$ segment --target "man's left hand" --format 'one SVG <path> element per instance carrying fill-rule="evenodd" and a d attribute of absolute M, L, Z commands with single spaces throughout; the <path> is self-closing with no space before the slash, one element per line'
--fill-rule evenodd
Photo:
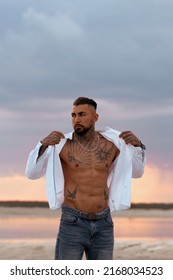
<path fill-rule="evenodd" d="M 126 144 L 130 144 L 136 147 L 140 147 L 141 146 L 141 142 L 135 134 L 131 131 L 124 131 L 120 133 L 119 137 L 123 139 L 124 140 Z"/>

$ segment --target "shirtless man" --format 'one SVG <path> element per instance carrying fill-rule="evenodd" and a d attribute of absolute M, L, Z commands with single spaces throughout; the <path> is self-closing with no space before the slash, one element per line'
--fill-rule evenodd
<path fill-rule="evenodd" d="M 82 259 L 84 251 L 87 259 L 112 259 L 113 255 L 113 246 L 114 242 L 113 229 L 113 225 L 110 213 L 109 200 L 109 193 L 108 178 L 112 164 L 116 162 L 120 154 L 120 150 L 113 142 L 109 140 L 101 133 L 95 130 L 95 124 L 98 119 L 98 115 L 96 111 L 97 105 L 95 101 L 91 99 L 82 97 L 77 99 L 73 104 L 72 115 L 72 125 L 74 129 L 71 138 L 65 140 L 65 136 L 62 132 L 56 131 L 52 132 L 42 140 L 38 153 L 37 162 L 41 159 L 48 147 L 59 145 L 64 138 L 65 142 L 60 151 L 59 156 L 62 168 L 64 179 L 64 196 L 62 206 L 62 214 L 59 232 L 57 239 L 55 254 L 55 259 Z M 141 142 L 131 131 L 124 131 L 118 137 L 124 140 L 124 145 L 133 145 L 133 147 L 140 147 L 141 153 L 141 164 L 140 168 L 143 169 L 143 153 L 144 144 L 141 148 Z"/>

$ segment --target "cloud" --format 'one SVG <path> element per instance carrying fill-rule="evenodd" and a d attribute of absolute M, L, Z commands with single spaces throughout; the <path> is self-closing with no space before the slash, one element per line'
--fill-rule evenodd
<path fill-rule="evenodd" d="M 158 101 L 163 99 L 163 92 L 165 97 L 170 97 L 172 85 L 171 72 L 172 68 L 171 57 L 171 46 L 173 41 L 171 28 L 172 24 L 171 17 L 164 21 L 169 10 L 170 2 L 159 2 L 157 7 L 153 1 L 140 2 L 134 1 L 132 6 L 127 3 L 120 4 L 113 1 L 104 2 L 92 1 L 92 10 L 88 2 L 81 5 L 79 1 L 76 9 L 69 4 L 63 5 L 61 1 L 58 7 L 53 1 L 48 10 L 44 5 L 40 8 L 31 3 L 29 7 L 25 6 L 18 16 L 17 24 L 9 27 L 6 33 L 1 37 L 2 71 L 3 82 L 5 89 L 9 88 L 11 92 L 18 91 L 20 97 L 31 94 L 46 98 L 47 94 L 53 96 L 57 95 L 69 97 L 73 94 L 81 92 L 94 92 L 97 97 L 106 97 L 113 99 L 115 95 L 117 99 L 129 101 L 133 98 L 137 101 L 147 103 L 149 99 Z M 100 9 L 95 12 L 99 5 Z"/>
<path fill-rule="evenodd" d="M 153 1 L 139 2 L 134 0 L 131 7 L 128 2 L 122 4 L 114 1 L 102 2 L 95 1 L 83 2 L 76 1 L 76 6 L 60 1 L 58 5 L 53 1 L 49 7 L 45 4 L 40 6 L 33 2 L 24 5 L 18 0 L 19 9 L 14 8 L 14 12 L 8 22 L 6 33 L 1 34 L 0 45 L 0 51 L 2 59 L 0 72 L 2 79 L 0 88 L 1 100 L 1 106 L 12 107 L 21 104 L 24 108 L 28 108 L 28 103 L 32 103 L 33 98 L 39 99 L 42 104 L 45 100 L 63 98 L 67 99 L 82 95 L 88 95 L 98 99 L 102 98 L 114 103 L 122 104 L 127 110 L 125 116 L 131 119 L 133 114 L 138 113 L 142 106 L 150 109 L 141 111 L 141 118 L 148 113 L 153 115 L 164 102 L 172 102 L 172 74 L 171 46 L 173 42 L 171 33 L 172 20 L 168 9 L 173 5 L 168 1 L 159 1 L 157 7 Z M 163 110 L 167 109 L 167 103 Z M 154 103 L 155 108 L 151 109 Z"/>
<path fill-rule="evenodd" d="M 82 30 L 80 26 L 66 14 L 59 14 L 61 15 L 56 14 L 53 16 L 46 15 L 45 13 L 36 11 L 34 8 L 29 8 L 23 15 L 24 22 L 35 31 L 38 29 L 39 31 L 46 32 L 50 35 L 55 39 L 59 41 L 70 40 L 74 38 L 76 39 L 77 38 L 82 36 Z"/>
<path fill-rule="evenodd" d="M 171 203 L 173 202 L 172 195 L 172 184 L 173 176 L 172 171 L 168 170 L 163 170 L 156 166 L 152 165 L 147 165 L 145 169 L 145 173 L 143 177 L 140 179 L 133 179 L 132 196 L 132 201 L 135 202 L 143 202 L 160 203 L 158 202 L 167 203 Z"/>
<path fill-rule="evenodd" d="M 10 103 L 7 108 L 0 110 L 1 120 L 0 119 L 1 139 L 1 146 L 2 150 L 1 157 L 3 160 L 3 165 L 1 168 L 1 175 L 4 172 L 11 174 L 15 172 L 23 172 L 29 150 L 33 148 L 39 140 L 46 136 L 51 131 L 56 129 L 64 133 L 72 130 L 71 119 L 71 109 L 74 99 L 69 99 L 49 98 L 43 99 L 31 97 L 27 101 L 21 100 L 15 104 Z M 143 103 L 136 103 L 135 101 L 129 105 L 121 101 L 102 99 L 96 99 L 98 104 L 98 112 L 100 117 L 96 127 L 98 129 L 109 126 L 121 131 L 126 130 L 132 130 L 144 143 L 147 147 L 147 160 L 148 162 L 162 166 L 163 169 L 172 168 L 172 160 L 170 150 L 172 146 L 170 131 L 172 116 L 172 105 L 168 103 L 165 107 L 149 104 L 145 106 Z M 20 161 L 16 164 L 17 157 L 20 150 Z"/>
<path fill-rule="evenodd" d="M 137 203 L 141 202 L 146 203 L 150 202 L 153 203 L 160 203 L 158 202 L 167 203 L 172 203 L 172 184 L 173 176 L 172 172 L 168 170 L 164 170 L 164 171 L 156 166 L 152 165 L 146 165 L 145 172 L 142 178 L 138 179 L 133 179 L 132 182 L 132 195 L 131 193 L 132 202 Z M 47 201 L 47 198 L 45 188 L 45 178 L 43 177 L 37 180 L 30 180 L 25 177 L 20 175 L 15 174 L 11 176 L 0 177 L 0 184 L 1 200 L 30 200 Z"/>
<path fill-rule="evenodd" d="M 97 100 L 100 117 L 97 127 L 111 126 L 119 130 L 129 129 L 135 132 L 147 146 L 147 163 L 158 167 L 161 171 L 172 170 L 172 125 L 173 103 L 172 57 L 173 39 L 172 33 L 173 23 L 172 12 L 173 2 L 169 0 L 116 1 L 112 0 L 62 1 L 53 0 L 49 2 L 40 0 L 36 1 L 1 1 L 0 18 L 0 54 L 1 58 L 0 79 L 0 119 L 1 141 L 1 158 L 0 171 L 1 175 L 23 174 L 29 150 L 33 148 L 38 140 L 55 128 L 63 132 L 71 131 L 71 122 L 70 113 L 73 100 L 79 96 L 88 96 Z"/>
<path fill-rule="evenodd" d="M 80 41 L 82 41 L 82 28 L 69 16 L 65 14 L 58 14 L 50 15 L 43 12 L 37 11 L 33 8 L 28 8 L 21 16 L 21 28 L 13 27 L 9 28 L 6 33 L 2 36 L 0 46 L 0 52 L 2 56 L 2 60 L 3 70 L 2 74 L 3 80 L 1 87 L 5 88 L 5 90 L 9 92 L 13 91 L 18 93 L 16 97 L 20 96 L 20 98 L 29 92 L 35 95 L 35 90 L 40 96 L 47 94 L 47 90 L 51 88 L 50 95 L 53 95 L 56 89 L 55 85 L 57 79 L 59 84 L 59 88 L 62 88 L 62 84 L 61 79 L 64 82 L 68 65 L 66 65 L 67 59 L 64 60 L 64 56 L 68 59 L 70 49 L 77 51 Z M 71 68 L 70 63 L 68 68 Z"/>
<path fill-rule="evenodd" d="M 171 116 L 173 115 L 173 104 L 168 103 L 164 106 L 156 104 L 149 103 L 147 104 L 139 103 L 134 99 L 132 100 L 130 104 L 126 103 L 123 102 L 117 99 L 118 100 L 110 101 L 105 99 L 103 100 L 98 100 L 98 104 L 99 103 L 105 117 L 109 111 L 113 112 L 115 109 L 116 115 L 116 119 L 119 120 L 133 120 L 137 118 L 138 119 L 150 119 L 158 117 Z M 115 119 L 115 115 L 110 116 L 114 119 Z"/>
<path fill-rule="evenodd" d="M 45 187 L 45 179 L 43 178 L 33 181 L 28 180 L 26 177 L 22 176 L 16 174 L 12 176 L 0 177 L 0 184 L 1 200 L 27 200 L 36 201 L 34 200 L 41 201 L 46 201 L 47 197 L 46 198 Z"/>

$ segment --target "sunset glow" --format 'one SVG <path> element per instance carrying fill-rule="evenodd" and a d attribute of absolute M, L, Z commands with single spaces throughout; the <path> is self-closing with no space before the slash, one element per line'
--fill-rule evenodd
<path fill-rule="evenodd" d="M 0 130 L 1 134 L 0 157 L 0 200 L 47 200 L 45 192 L 45 178 L 33 182 L 24 176 L 28 155 L 38 142 L 54 130 L 64 133 L 72 132 L 71 113 L 73 101 L 80 96 L 92 98 L 97 102 L 99 118 L 95 129 L 103 129 L 107 126 L 119 131 L 131 131 L 147 146 L 147 164 L 143 178 L 133 181 L 132 194 L 132 202 L 173 202 L 173 147 L 172 143 L 173 133 L 172 127 L 173 113 L 173 84 L 172 73 L 173 57 L 172 52 L 173 38 L 172 34 L 173 20 L 172 14 L 173 2 L 169 0 L 159 1 L 152 0 L 148 1 L 101 1 L 97 0 L 87 1 L 23 1 L 9 1 L 2 1 L 0 12 L 0 54 L 1 58 L 0 77 Z"/>
<path fill-rule="evenodd" d="M 173 201 L 172 194 L 172 190 L 173 174 L 168 171 L 163 172 L 154 166 L 149 166 L 147 165 L 145 169 L 145 174 L 142 178 L 138 179 L 132 179 L 132 192 L 131 197 L 133 203 L 172 203 Z M 30 180 L 23 176 L 15 175 L 11 177 L 1 177 L 0 180 L 1 200 L 12 200 L 47 201 L 45 190 L 45 178 L 43 177 L 37 180 Z"/>

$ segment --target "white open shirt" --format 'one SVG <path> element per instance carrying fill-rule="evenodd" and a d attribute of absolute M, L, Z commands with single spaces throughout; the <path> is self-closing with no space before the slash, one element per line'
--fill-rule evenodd
<path fill-rule="evenodd" d="M 110 167 L 108 176 L 107 183 L 109 190 L 109 204 L 111 212 L 117 210 L 121 210 L 128 209 L 131 204 L 131 178 L 139 178 L 143 176 L 146 159 L 146 152 L 139 147 L 135 147 L 130 144 L 126 145 L 123 139 L 119 138 L 120 132 L 108 127 L 106 129 L 98 131 L 99 135 L 100 134 L 108 140 L 114 143 L 116 147 L 120 150 L 120 154 L 115 160 Z M 42 144 L 39 142 L 34 150 L 31 151 L 28 158 L 25 174 L 30 179 L 37 179 L 46 174 L 46 191 L 48 199 L 50 209 L 56 209 L 60 208 L 64 200 L 64 177 L 61 162 L 59 155 L 68 138 L 69 139 L 72 139 L 73 132 L 65 134 L 65 138 L 61 139 L 60 143 L 54 146 L 49 146 L 43 154 L 38 158 L 39 150 Z"/>

